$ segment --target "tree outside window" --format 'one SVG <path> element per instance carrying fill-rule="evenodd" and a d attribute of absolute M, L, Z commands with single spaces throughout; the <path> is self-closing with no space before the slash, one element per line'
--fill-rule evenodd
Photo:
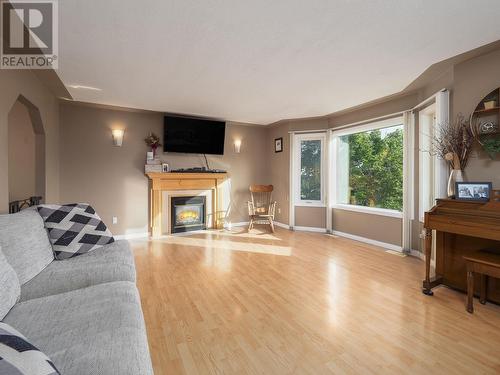
<path fill-rule="evenodd" d="M 338 167 L 341 172 L 338 179 L 339 203 L 396 210 L 402 212 L 403 204 L 403 125 L 352 134 L 339 137 L 339 153 L 338 158 L 341 163 Z"/>
<path fill-rule="evenodd" d="M 321 140 L 303 140 L 300 144 L 301 159 L 300 174 L 300 200 L 312 200 L 317 201 L 321 200 Z"/>

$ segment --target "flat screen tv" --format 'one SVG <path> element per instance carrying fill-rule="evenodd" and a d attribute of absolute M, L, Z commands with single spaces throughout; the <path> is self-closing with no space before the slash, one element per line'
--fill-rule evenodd
<path fill-rule="evenodd" d="M 169 152 L 207 154 L 224 155 L 225 126 L 225 122 L 195 118 L 170 116 L 164 116 L 164 151 Z"/>

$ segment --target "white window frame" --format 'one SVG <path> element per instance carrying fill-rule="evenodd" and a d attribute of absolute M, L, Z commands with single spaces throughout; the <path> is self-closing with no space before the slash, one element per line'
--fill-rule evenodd
<path fill-rule="evenodd" d="M 326 207 L 326 167 L 327 163 L 326 136 L 325 132 L 320 133 L 303 133 L 294 135 L 294 145 L 293 149 L 294 151 L 293 156 L 294 160 L 293 165 L 293 181 L 294 189 L 293 187 L 294 194 L 293 201 L 295 207 L 299 206 L 310 207 Z M 321 184 L 321 200 L 302 200 L 300 195 L 301 189 L 301 141 L 313 141 L 315 140 L 319 140 L 321 144 L 321 158 L 320 162 Z"/>
<path fill-rule="evenodd" d="M 434 197 L 436 196 L 435 189 L 435 184 L 436 170 L 438 163 L 437 156 L 429 154 L 432 143 L 431 139 L 435 135 L 436 129 L 436 103 L 434 102 L 419 111 L 419 196 L 419 219 L 422 223 L 424 220 L 424 213 L 433 207 Z M 430 167 L 428 173 L 424 172 L 425 165 Z M 429 202 L 425 201 L 430 197 Z M 427 123 L 423 124 L 425 120 Z"/>
<path fill-rule="evenodd" d="M 337 150 L 338 150 L 338 141 L 339 137 L 358 133 L 376 130 L 395 126 L 404 125 L 404 120 L 403 116 L 390 117 L 392 118 L 362 124 L 337 130 L 333 129 L 331 132 L 332 150 L 331 157 L 332 172 L 330 177 L 332 185 L 332 208 L 349 211 L 359 212 L 397 218 L 403 218 L 403 212 L 391 209 L 347 204 L 338 202 L 338 189 L 337 184 L 339 173 Z"/>
<path fill-rule="evenodd" d="M 419 142 L 419 151 L 418 155 L 419 159 L 419 187 L 418 194 L 419 198 L 418 215 L 418 220 L 423 223 L 424 217 L 424 213 L 427 208 L 422 203 L 422 198 L 425 194 L 422 184 L 428 184 L 428 191 L 432 197 L 432 207 L 435 203 L 436 198 L 447 198 L 447 183 L 449 172 L 447 162 L 435 155 L 430 157 L 432 161 L 433 167 L 431 171 L 432 176 L 426 176 L 423 172 L 423 149 L 430 145 L 423 145 L 422 138 L 430 136 L 422 134 L 422 124 L 419 122 L 419 132 L 418 136 Z M 446 124 L 449 120 L 450 91 L 443 89 L 436 93 L 414 108 L 417 112 L 421 121 L 421 114 L 426 115 L 434 114 L 435 118 L 431 131 L 431 136 L 435 133 L 439 124 Z"/>

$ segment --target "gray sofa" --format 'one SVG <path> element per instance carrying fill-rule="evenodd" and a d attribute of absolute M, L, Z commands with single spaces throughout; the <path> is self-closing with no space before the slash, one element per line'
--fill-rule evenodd
<path fill-rule="evenodd" d="M 127 241 L 118 241 L 80 256 L 66 260 L 54 260 L 52 249 L 41 218 L 35 209 L 31 208 L 12 215 L 0 215 L 0 247 L 7 261 L 15 271 L 21 286 L 19 299 L 2 320 L 18 330 L 50 358 L 63 375 L 97 375 L 120 374 L 140 375 L 153 373 L 139 295 L 135 284 L 136 276 L 133 255 Z"/>

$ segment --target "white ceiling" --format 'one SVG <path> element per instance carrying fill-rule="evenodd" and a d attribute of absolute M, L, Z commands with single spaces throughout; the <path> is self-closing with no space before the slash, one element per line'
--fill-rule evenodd
<path fill-rule="evenodd" d="M 149 0 L 65 0 L 59 2 L 60 36 L 59 75 L 65 84 L 95 87 L 102 91 L 70 87 L 69 91 L 76 100 L 168 112 L 200 115 L 251 123 L 266 124 L 282 119 L 324 115 L 400 91 L 433 63 L 500 39 L 500 2 L 496 0 L 350 0 Z"/>

